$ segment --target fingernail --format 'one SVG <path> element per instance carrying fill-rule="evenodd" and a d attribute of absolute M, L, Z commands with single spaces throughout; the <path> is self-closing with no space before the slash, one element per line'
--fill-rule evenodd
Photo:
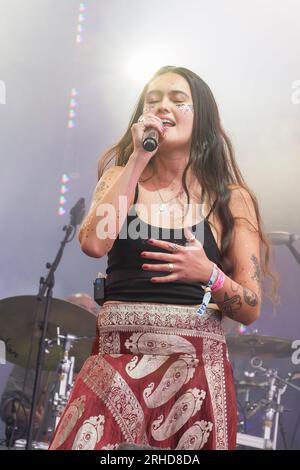
<path fill-rule="evenodd" d="M 151 239 L 149 239 L 148 242 L 149 244 L 153 244 L 155 242 Z"/>

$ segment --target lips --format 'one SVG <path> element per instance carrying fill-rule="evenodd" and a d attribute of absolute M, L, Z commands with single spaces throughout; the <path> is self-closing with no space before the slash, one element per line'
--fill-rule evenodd
<path fill-rule="evenodd" d="M 173 121 L 169 120 L 162 120 L 163 126 L 166 127 L 174 127 L 175 125 L 175 123 Z"/>

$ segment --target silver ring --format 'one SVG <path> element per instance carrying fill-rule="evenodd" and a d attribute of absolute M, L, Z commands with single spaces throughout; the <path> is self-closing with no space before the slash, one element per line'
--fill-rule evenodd
<path fill-rule="evenodd" d="M 138 122 L 144 122 L 145 121 L 145 117 L 142 115 L 141 115 L 138 120 Z"/>
<path fill-rule="evenodd" d="M 173 243 L 172 242 L 171 247 L 173 251 L 174 252 L 178 252 L 179 249 L 177 244 Z"/>
<path fill-rule="evenodd" d="M 174 264 L 172 263 L 168 263 L 169 268 L 169 272 L 173 272 L 174 266 Z"/>

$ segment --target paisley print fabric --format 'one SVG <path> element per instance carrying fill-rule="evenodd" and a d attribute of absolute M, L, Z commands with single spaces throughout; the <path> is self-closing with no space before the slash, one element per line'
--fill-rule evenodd
<path fill-rule="evenodd" d="M 117 303 L 104 303 L 97 317 L 97 342 L 92 354 L 86 361 L 77 378 L 68 403 L 57 427 L 50 446 L 52 450 L 74 449 L 82 450 L 117 449 L 119 444 L 123 442 L 147 445 L 164 449 L 189 450 L 219 450 L 234 449 L 236 444 L 237 422 L 236 399 L 231 365 L 228 359 L 228 353 L 223 329 L 221 312 L 209 306 L 203 316 L 198 315 L 196 306 L 135 302 Z"/>

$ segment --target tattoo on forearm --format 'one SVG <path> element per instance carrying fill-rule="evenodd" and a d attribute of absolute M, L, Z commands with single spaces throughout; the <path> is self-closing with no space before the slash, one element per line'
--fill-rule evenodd
<path fill-rule="evenodd" d="M 240 295 L 234 295 L 233 297 L 229 297 L 227 293 L 225 293 L 224 298 L 224 302 L 220 305 L 222 312 L 228 316 L 234 316 L 237 311 L 241 308 L 242 304 Z"/>
<path fill-rule="evenodd" d="M 256 293 L 255 293 L 249 289 L 245 288 L 243 288 L 243 296 L 245 301 L 249 306 L 254 307 L 257 305 L 258 301 L 258 299 Z"/>
<path fill-rule="evenodd" d="M 253 254 L 251 257 L 251 260 L 253 264 L 254 269 L 254 273 L 252 277 L 252 279 L 256 281 L 258 285 L 259 289 L 261 286 L 261 270 L 259 262 L 257 257 Z"/>
<path fill-rule="evenodd" d="M 239 288 L 239 286 L 236 282 L 231 279 L 231 290 L 234 292 L 238 292 Z"/>

